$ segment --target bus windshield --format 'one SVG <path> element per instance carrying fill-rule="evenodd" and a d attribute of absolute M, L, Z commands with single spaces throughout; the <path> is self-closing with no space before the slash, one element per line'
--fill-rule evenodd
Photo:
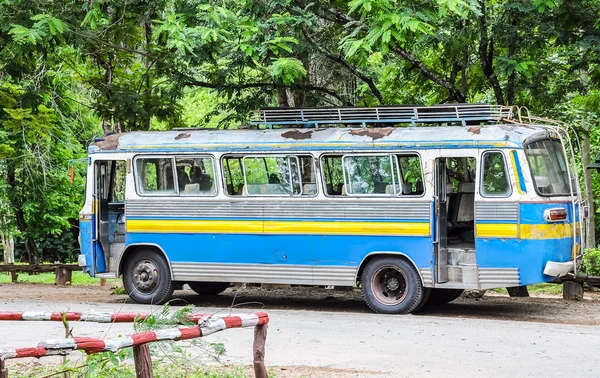
<path fill-rule="evenodd" d="M 526 146 L 525 151 L 528 160 L 536 191 L 541 195 L 550 196 L 569 195 L 569 178 L 567 165 L 565 160 L 561 143 L 557 140 L 542 140 L 530 143 Z"/>

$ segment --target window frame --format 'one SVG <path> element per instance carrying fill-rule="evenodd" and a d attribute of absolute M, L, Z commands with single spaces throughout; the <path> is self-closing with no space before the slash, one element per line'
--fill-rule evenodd
<path fill-rule="evenodd" d="M 484 198 L 508 198 L 512 196 L 513 192 L 513 181 L 510 177 L 510 171 L 508 165 L 508 160 L 503 150 L 486 150 L 481 153 L 480 158 L 481 160 L 480 165 L 479 184 L 480 188 L 479 191 L 480 195 Z M 485 155 L 492 153 L 499 153 L 502 157 L 504 163 L 503 166 L 504 168 L 506 181 L 510 190 L 507 193 L 495 194 L 486 193 L 484 185 L 485 159 Z M 477 177 L 477 171 L 476 174 Z"/>
<path fill-rule="evenodd" d="M 216 168 L 214 155 L 208 154 L 195 155 L 177 154 L 178 155 L 173 154 L 167 155 L 163 154 L 157 155 L 135 155 L 132 162 L 135 187 L 136 194 L 141 197 L 172 197 L 183 198 L 210 197 L 216 197 L 219 193 L 217 180 L 218 172 Z M 176 158 L 210 158 L 212 162 L 215 182 L 215 189 L 212 193 L 205 195 L 192 195 L 188 194 L 182 195 L 177 184 L 178 179 L 177 175 L 176 162 Z M 142 186 L 140 181 L 141 176 L 138 172 L 138 168 L 137 161 L 140 159 L 171 159 L 173 179 L 173 184 L 175 193 L 142 193 L 141 188 Z"/>
<path fill-rule="evenodd" d="M 323 153 L 319 157 L 320 172 L 322 185 L 321 186 L 324 196 L 331 198 L 362 197 L 382 198 L 420 198 L 425 196 L 426 192 L 424 181 L 423 160 L 421 154 L 417 151 L 394 151 L 390 152 L 375 152 L 371 153 L 367 152 L 354 153 L 332 152 Z M 417 157 L 419 160 L 419 167 L 421 175 L 421 181 L 423 184 L 423 191 L 419 194 L 403 194 L 401 188 L 399 193 L 351 194 L 346 191 L 346 195 L 336 194 L 328 194 L 326 188 L 327 183 L 325 176 L 325 164 L 324 159 L 328 157 L 334 157 L 337 156 L 341 157 L 342 174 L 344 181 L 344 185 L 348 185 L 348 179 L 343 160 L 346 156 L 388 156 L 393 157 L 393 163 L 395 166 L 392 170 L 397 175 L 393 179 L 400 184 L 405 182 L 401 174 L 399 156 Z"/>
<path fill-rule="evenodd" d="M 244 198 L 267 197 L 286 198 L 290 197 L 299 198 L 316 198 L 319 194 L 319 181 L 316 161 L 319 160 L 314 155 L 308 152 L 295 153 L 262 154 L 258 153 L 238 154 L 240 153 L 227 154 L 223 154 L 220 159 L 221 175 L 222 178 L 223 192 L 228 198 Z M 244 163 L 246 157 L 254 158 L 281 157 L 287 158 L 289 157 L 293 157 L 297 159 L 298 176 L 300 180 L 300 194 L 249 194 L 247 191 L 247 180 Z M 240 160 L 240 166 L 242 170 L 243 182 L 246 192 L 241 194 L 229 194 L 226 188 L 227 182 L 225 175 L 226 170 L 225 166 L 226 164 L 225 160 L 229 158 L 236 158 Z M 302 174 L 300 162 L 300 157 L 309 157 L 312 161 L 312 168 L 315 175 L 315 184 L 317 189 L 315 193 L 310 195 L 301 193 L 304 190 L 302 182 Z"/>
<path fill-rule="evenodd" d="M 539 138 L 532 140 L 527 141 L 523 146 L 523 151 L 528 168 L 532 181 L 534 189 L 537 195 L 541 197 L 572 197 L 576 195 L 574 192 L 578 189 L 569 182 L 569 176 L 573 181 L 574 175 L 570 172 L 571 168 L 568 158 L 565 154 L 564 147 L 562 144 L 560 139 L 549 137 L 545 137 L 543 138 Z M 544 142 L 542 141 L 558 142 L 559 145 L 560 143 L 562 156 L 567 172 L 567 178 L 568 190 L 573 190 L 573 193 L 566 192 L 566 193 L 553 194 L 541 193 L 536 182 L 534 173 L 531 166 L 527 152 L 528 147 L 532 144 L 538 142 Z"/>

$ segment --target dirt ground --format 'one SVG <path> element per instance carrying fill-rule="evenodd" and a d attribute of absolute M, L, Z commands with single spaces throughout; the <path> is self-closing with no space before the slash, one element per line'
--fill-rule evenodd
<path fill-rule="evenodd" d="M 511 298 L 506 295 L 488 291 L 483 298 L 477 299 L 462 297 L 448 305 L 425 308 L 417 316 L 432 316 L 462 318 L 473 318 L 556 323 L 563 324 L 600 325 L 600 291 L 586 292 L 582 301 L 564 301 L 560 295 L 534 295 L 529 298 Z M 277 309 L 367 313 L 372 313 L 364 303 L 358 290 L 342 291 L 308 287 L 275 287 L 268 288 L 251 287 L 231 288 L 217 296 L 199 296 L 188 290 L 176 291 L 171 305 L 191 304 L 204 307 L 224 307 Z M 17 283 L 0 285 L 0 305 L 25 300 L 36 300 L 58 304 L 66 299 L 70 302 L 122 303 L 130 301 L 126 295 L 112 295 L 111 286 L 73 286 L 61 287 L 44 284 Z"/>

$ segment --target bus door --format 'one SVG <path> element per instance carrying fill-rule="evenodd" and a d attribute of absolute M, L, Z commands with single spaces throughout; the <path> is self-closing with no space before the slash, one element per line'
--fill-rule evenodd
<path fill-rule="evenodd" d="M 94 233 L 93 247 L 96 273 L 101 273 L 109 271 L 110 265 L 110 257 L 115 253 L 114 249 L 124 246 L 125 239 L 125 225 L 124 210 L 125 188 L 126 161 L 118 160 L 100 160 L 95 162 L 94 169 L 94 176 L 95 180 L 94 191 L 94 204 L 95 212 Z"/>
<path fill-rule="evenodd" d="M 448 281 L 448 260 L 447 223 L 448 215 L 447 213 L 446 158 L 437 158 L 435 162 L 435 167 L 434 171 L 435 177 L 435 195 L 434 199 L 435 217 L 435 237 L 434 241 L 435 245 L 435 273 L 437 283 L 443 283 Z"/>

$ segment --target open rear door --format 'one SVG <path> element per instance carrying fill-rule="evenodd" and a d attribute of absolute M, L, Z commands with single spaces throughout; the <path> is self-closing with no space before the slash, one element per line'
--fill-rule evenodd
<path fill-rule="evenodd" d="M 446 176 L 446 158 L 438 158 L 435 162 L 435 250 L 436 283 L 444 283 L 448 281 L 448 249 L 447 226 L 448 213 L 447 209 Z"/>

